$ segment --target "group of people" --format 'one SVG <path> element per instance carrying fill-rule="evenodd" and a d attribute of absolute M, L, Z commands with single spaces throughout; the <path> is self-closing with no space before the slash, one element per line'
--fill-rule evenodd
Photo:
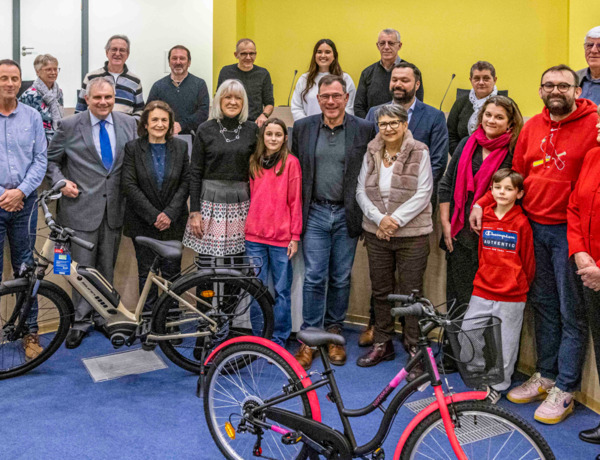
<path fill-rule="evenodd" d="M 600 126 L 595 102 L 600 102 L 600 30 L 597 26 L 586 35 L 584 47 L 589 68 L 577 73 L 561 64 L 543 72 L 538 92 L 546 108 L 524 124 L 517 103 L 496 89 L 496 71 L 488 61 L 477 61 L 470 70 L 471 91 L 455 102 L 449 116 L 423 102 L 423 78 L 418 67 L 399 58 L 400 34 L 394 29 L 381 30 L 376 44 L 382 59 L 363 70 L 357 87 L 341 68 L 335 44 L 327 38 L 316 42 L 307 73 L 299 78 L 292 104 L 294 122 L 290 150 L 286 123 L 271 116 L 275 102 L 268 70 L 255 65 L 256 45 L 250 38 L 238 41 L 234 55 L 239 63 L 223 67 L 211 107 L 205 82 L 189 73 L 190 51 L 180 44 L 168 51 L 171 74 L 156 82 L 145 105 L 140 80 L 125 66 L 131 46 L 126 35 L 111 36 L 106 45 L 107 63 L 84 78 L 75 116 L 63 118 L 62 93 L 56 82 L 59 62 L 49 54 L 36 58 L 37 81 L 16 101 L 22 75 L 16 61 L 0 60 L 0 239 L 9 238 L 13 269 L 18 276 L 20 264 L 32 264 L 31 241 L 37 222 L 32 207 L 45 174 L 51 184 L 66 180 L 56 214 L 61 224 L 75 229 L 80 237 L 96 244 L 94 252 L 72 246 L 73 257 L 80 263 L 95 267 L 111 282 L 121 234 L 181 241 L 201 255 L 262 257 L 261 279 L 272 276 L 276 299 L 274 340 L 284 347 L 291 332 L 292 260 L 301 240 L 304 265 L 302 328 L 317 327 L 341 335 L 350 295 L 351 272 L 358 238 L 364 235 L 372 287 L 372 321 L 359 340 L 370 349 L 356 363 L 366 368 L 394 358 L 394 324 L 386 298 L 389 293 L 421 291 L 430 248 L 429 237 L 439 216 L 443 235 L 440 245 L 447 253 L 447 294 L 467 318 L 488 313 L 503 319 L 502 336 L 506 380 L 489 391 L 496 400 L 509 386 L 517 357 L 524 305 L 527 300 L 535 311 L 537 355 L 536 372 L 527 382 L 508 391 L 507 399 L 520 404 L 544 399 L 534 417 L 544 423 L 560 423 L 573 409 L 573 393 L 579 389 L 588 328 L 591 324 L 600 369 L 600 250 L 598 244 L 600 201 Z M 92 307 L 74 292 L 75 320 L 65 346 L 77 348 L 92 327 L 102 329 L 102 318 L 91 318 Z M 403 346 L 410 355 L 416 352 L 418 321 L 407 317 L 403 329 Z M 148 250 L 135 244 L 141 290 L 154 257 Z M 23 343 L 27 358 L 41 351 L 34 319 Z M 331 364 L 343 365 L 347 359 L 344 345 L 331 344 L 328 351 Z M 311 367 L 315 351 L 302 343 L 295 357 L 306 370 Z M 168 278 L 180 272 L 180 261 L 164 261 L 160 271 Z M 185 144 L 176 134 L 194 134 L 191 162 Z M 582 433 L 582 439 L 600 443 L 599 427 Z M 156 292 L 149 296 L 145 308 L 151 311 Z M 414 379 L 424 370 L 416 367 L 407 378 Z"/>

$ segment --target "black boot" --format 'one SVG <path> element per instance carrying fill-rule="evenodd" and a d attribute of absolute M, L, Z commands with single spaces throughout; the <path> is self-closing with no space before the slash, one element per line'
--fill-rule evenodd
<path fill-rule="evenodd" d="M 579 434 L 579 437 L 582 441 L 595 444 L 600 444 L 600 423 L 597 427 L 581 431 Z"/>

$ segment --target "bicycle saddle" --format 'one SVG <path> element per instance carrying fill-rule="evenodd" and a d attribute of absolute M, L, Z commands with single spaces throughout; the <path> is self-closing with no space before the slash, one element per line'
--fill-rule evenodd
<path fill-rule="evenodd" d="M 340 335 L 330 333 L 318 328 L 310 327 L 300 331 L 296 335 L 297 339 L 309 347 L 319 346 L 327 344 L 344 345 L 346 344 L 345 338 Z"/>
<path fill-rule="evenodd" d="M 135 237 L 135 242 L 138 244 L 149 248 L 160 257 L 165 259 L 174 260 L 181 258 L 183 247 L 181 241 L 174 240 L 168 241 L 161 241 L 142 236 Z"/>

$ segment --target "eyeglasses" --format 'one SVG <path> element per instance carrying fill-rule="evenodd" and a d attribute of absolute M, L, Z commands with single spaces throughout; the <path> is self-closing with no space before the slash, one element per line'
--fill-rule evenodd
<path fill-rule="evenodd" d="M 401 123 L 400 121 L 392 121 L 390 122 L 381 122 L 377 123 L 378 126 L 380 131 L 385 131 L 388 127 L 393 130 L 397 130 Z"/>
<path fill-rule="evenodd" d="M 344 96 L 344 94 L 337 93 L 335 94 L 326 94 L 318 95 L 319 100 L 323 102 L 327 102 L 329 99 L 333 99 L 336 103 L 342 100 Z"/>
<path fill-rule="evenodd" d="M 380 49 L 381 48 L 385 47 L 387 45 L 391 47 L 392 47 L 395 45 L 401 43 L 398 41 L 381 41 L 377 43 L 377 45 Z"/>
<path fill-rule="evenodd" d="M 570 85 L 566 83 L 553 84 L 548 82 L 541 85 L 541 87 L 545 92 L 550 93 L 555 89 L 553 88 L 557 88 L 559 92 L 564 93 L 566 93 L 569 89 L 573 87 L 578 87 L 575 85 Z"/>
<path fill-rule="evenodd" d="M 109 52 L 114 53 L 120 53 L 124 54 L 128 53 L 128 49 L 124 48 L 111 48 L 110 47 Z"/>
<path fill-rule="evenodd" d="M 54 73 L 52 72 L 60 73 L 61 69 L 62 68 L 42 68 L 40 70 L 46 73 Z"/>
<path fill-rule="evenodd" d="M 258 54 L 255 52 L 242 52 L 238 54 L 243 58 L 252 57 L 254 57 Z"/>
<path fill-rule="evenodd" d="M 587 42 L 583 44 L 586 51 L 590 51 L 593 50 L 594 46 L 600 53 L 600 42 L 596 43 L 593 43 Z"/>

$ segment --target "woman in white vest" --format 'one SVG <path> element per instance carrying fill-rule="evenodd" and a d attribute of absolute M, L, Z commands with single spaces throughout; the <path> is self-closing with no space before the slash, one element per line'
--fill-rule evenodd
<path fill-rule="evenodd" d="M 374 343 L 368 352 L 357 360 L 357 364 L 362 367 L 374 366 L 382 361 L 395 359 L 395 353 L 392 341 L 394 334 L 394 321 L 390 314 L 390 305 L 386 297 L 393 293 L 410 294 L 412 290 L 421 290 L 429 251 L 428 234 L 432 232 L 432 208 L 430 202 L 433 186 L 433 181 L 428 149 L 426 145 L 414 139 L 408 128 L 408 114 L 402 106 L 385 105 L 378 109 L 376 116 L 380 133 L 369 143 L 358 180 L 356 198 L 363 212 L 363 226 L 369 262 L 370 276 L 375 306 L 375 320 Z M 409 355 L 414 355 L 419 332 L 417 318 L 407 316 L 404 329 L 404 345 Z M 413 380 L 424 372 L 418 365 L 409 373 L 408 380 Z M 396 287 L 396 271 L 400 281 Z"/>

